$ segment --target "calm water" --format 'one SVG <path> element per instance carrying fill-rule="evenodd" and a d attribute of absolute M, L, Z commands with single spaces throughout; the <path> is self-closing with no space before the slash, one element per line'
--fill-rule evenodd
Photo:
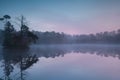
<path fill-rule="evenodd" d="M 32 46 L 28 49 L 21 50 L 19 49 L 16 50 L 12 49 L 11 50 L 5 49 L 0 48 L 0 80 L 9 80 L 7 79 L 16 80 L 120 80 L 120 46 L 118 45 L 35 45 L 33 46 Z"/>

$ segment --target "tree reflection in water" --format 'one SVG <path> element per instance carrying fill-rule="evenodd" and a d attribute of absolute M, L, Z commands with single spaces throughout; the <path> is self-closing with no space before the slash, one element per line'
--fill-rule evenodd
<path fill-rule="evenodd" d="M 86 53 L 91 54 L 95 54 L 99 56 L 109 57 L 110 56 L 115 58 L 119 58 L 120 60 L 120 46 L 118 45 L 101 45 L 103 44 L 99 45 L 94 45 L 96 44 L 92 45 L 85 45 L 83 44 L 79 45 L 81 44 L 75 45 L 77 44 L 73 45 L 69 45 L 69 44 L 67 45 L 56 45 L 58 46 L 54 45 L 36 46 L 31 47 L 30 51 L 31 53 L 35 53 L 37 56 L 42 57 L 49 58 L 49 57 L 53 58 L 61 56 L 63 57 L 65 54 L 73 53 L 77 53 L 86 54 Z"/>
<path fill-rule="evenodd" d="M 30 49 L 3 49 L 3 65 L 2 66 L 4 70 L 4 76 L 0 79 L 3 80 L 25 80 L 24 77 L 25 79 L 24 74 L 25 76 L 24 71 L 26 70 L 32 66 L 32 65 L 38 61 L 38 59 L 36 55 L 29 54 L 28 51 Z M 16 74 L 12 76 L 15 76 L 11 78 L 10 76 L 11 72 L 13 72 L 15 64 L 16 65 L 18 65 L 18 68 L 21 70 Z M 19 77 L 16 77 L 17 76 Z"/>
<path fill-rule="evenodd" d="M 118 45 L 56 45 L 58 46 L 54 45 L 42 45 L 38 46 L 31 46 L 29 50 L 28 48 L 26 49 L 15 49 L 17 50 L 11 49 L 6 49 L 0 50 L 1 52 L 2 50 L 2 54 L 3 58 L 0 56 L 1 57 L 0 60 L 4 61 L 2 66 L 4 69 L 4 76 L 0 79 L 3 80 L 25 80 L 25 71 L 29 68 L 35 63 L 38 61 L 38 57 L 41 58 L 39 57 L 51 58 L 60 57 L 60 56 L 64 57 L 65 54 L 72 53 L 77 53 L 84 54 L 88 53 L 91 54 L 95 54 L 99 56 L 109 57 L 110 56 L 115 58 L 119 58 L 120 60 L 120 46 Z M 19 69 L 19 73 L 18 73 L 11 77 L 12 76 L 10 76 L 13 71 L 14 74 L 15 66 L 17 65 Z"/>

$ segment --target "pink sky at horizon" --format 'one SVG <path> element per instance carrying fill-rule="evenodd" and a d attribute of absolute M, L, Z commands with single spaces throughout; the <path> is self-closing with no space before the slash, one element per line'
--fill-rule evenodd
<path fill-rule="evenodd" d="M 7 1 L 2 0 L 0 3 L 1 10 L 0 17 L 3 15 L 8 14 L 13 18 L 18 17 L 22 14 L 27 18 L 28 22 L 30 21 L 30 23 L 29 25 L 31 30 L 42 31 L 40 32 L 48 31 L 63 32 L 69 34 L 84 34 L 97 33 L 107 31 L 113 31 L 119 29 L 120 29 L 120 0 L 80 0 L 58 0 L 30 0 L 32 1 L 27 0 L 23 1 L 13 0 L 12 1 L 6 0 Z M 16 28 L 18 28 L 17 26 Z M 7 5 L 4 5 L 5 4 Z M 1 23 L 0 25 L 1 26 Z M 1 27 L 0 28 L 1 30 Z"/>

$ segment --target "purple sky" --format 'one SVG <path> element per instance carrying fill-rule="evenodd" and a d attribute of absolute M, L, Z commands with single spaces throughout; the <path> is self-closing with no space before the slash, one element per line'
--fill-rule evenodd
<path fill-rule="evenodd" d="M 106 31 L 111 31 L 116 30 L 120 28 L 120 0 L 0 0 L 0 16 L 3 16 L 4 14 L 8 14 L 12 16 L 14 21 L 16 16 L 17 17 L 21 15 L 23 15 L 26 17 L 31 30 L 44 31 L 51 31 L 62 32 L 70 34 L 85 34 L 101 32 Z M 18 28 L 17 26 L 16 28 Z M 2 26 L 1 27 L 2 29 Z"/>

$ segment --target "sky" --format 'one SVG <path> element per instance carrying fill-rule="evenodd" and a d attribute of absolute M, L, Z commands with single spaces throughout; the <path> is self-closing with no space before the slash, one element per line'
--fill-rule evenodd
<path fill-rule="evenodd" d="M 13 25 L 14 24 L 19 23 L 16 18 L 21 17 L 19 16 L 24 15 L 29 26 L 30 26 L 30 30 L 40 31 L 45 32 L 43 31 L 48 31 L 63 32 L 69 34 L 87 34 L 100 32 L 117 30 L 118 29 L 120 28 L 120 0 L 0 0 L 0 17 L 1 17 L 6 14 L 9 14 L 12 18 Z M 13 26 L 17 29 L 20 27 L 16 25 L 17 26 Z M 1 25 L 0 28 L 2 29 L 4 27 Z M 0 23 L 1 24 L 3 24 L 1 22 Z"/>

